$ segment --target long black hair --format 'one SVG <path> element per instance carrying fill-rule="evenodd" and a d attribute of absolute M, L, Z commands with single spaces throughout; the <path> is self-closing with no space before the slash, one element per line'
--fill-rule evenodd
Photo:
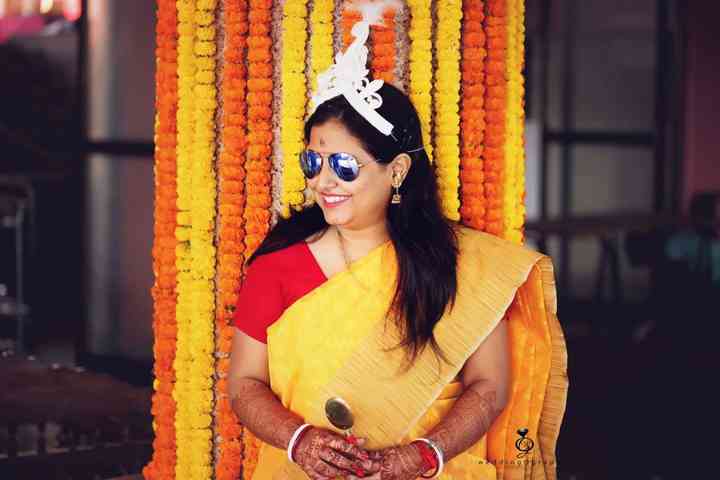
<path fill-rule="evenodd" d="M 386 83 L 378 91 L 383 100 L 377 112 L 394 125 L 393 136 L 386 136 L 374 127 L 351 106 L 344 96 L 338 96 L 321 104 L 304 125 L 305 142 L 309 142 L 312 128 L 331 120 L 339 121 L 364 147 L 378 162 L 386 164 L 402 153 L 407 153 L 413 160 L 400 189 L 402 203 L 389 206 L 386 222 L 388 232 L 395 249 L 398 266 L 396 289 L 388 312 L 395 320 L 403 339 L 395 348 L 406 347 L 407 369 L 429 343 L 438 356 L 447 361 L 433 335 L 433 329 L 448 308 L 452 308 L 457 292 L 456 266 L 458 251 L 456 224 L 444 216 L 441 210 L 435 172 L 424 149 L 416 150 L 423 145 L 418 114 L 409 98 L 396 87 Z M 285 248 L 329 227 L 319 206 L 315 204 L 300 211 L 292 211 L 288 219 L 281 218 L 248 260 L 249 264 L 258 256 Z"/>

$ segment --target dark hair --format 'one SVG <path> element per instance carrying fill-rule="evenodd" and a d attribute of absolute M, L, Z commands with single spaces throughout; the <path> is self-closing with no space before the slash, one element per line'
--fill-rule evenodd
<path fill-rule="evenodd" d="M 424 149 L 407 153 L 422 146 L 422 133 L 417 112 L 409 98 L 396 87 L 386 83 L 377 91 L 383 100 L 377 112 L 394 125 L 393 136 L 387 136 L 375 128 L 350 105 L 344 96 L 338 96 L 321 104 L 306 122 L 304 129 L 305 141 L 309 141 L 312 127 L 336 119 L 381 163 L 387 164 L 404 151 L 413 160 L 401 188 L 402 202 L 388 207 L 387 229 L 396 252 L 398 271 L 396 290 L 389 309 L 404 339 L 395 348 L 406 347 L 406 370 L 429 343 L 437 355 L 447 361 L 433 335 L 433 328 L 442 317 L 449 304 L 452 309 L 457 291 L 456 266 L 458 247 L 455 223 L 445 217 L 441 210 L 435 172 Z M 293 211 L 288 219 L 280 219 L 248 261 L 252 262 L 256 256 L 279 250 L 300 241 L 313 234 L 329 227 L 319 206 L 315 204 L 300 211 Z"/>

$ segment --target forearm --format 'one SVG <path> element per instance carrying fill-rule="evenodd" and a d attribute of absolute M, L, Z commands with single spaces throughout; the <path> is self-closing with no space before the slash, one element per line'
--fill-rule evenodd
<path fill-rule="evenodd" d="M 468 386 L 455 403 L 448 413 L 425 437 L 437 443 L 443 452 L 446 462 L 471 447 L 485 435 L 494 421 L 504 409 L 506 401 L 498 390 L 497 386 L 494 382 L 486 381 L 478 381 Z"/>
<path fill-rule="evenodd" d="M 305 422 L 301 417 L 285 408 L 276 396 L 266 384 L 258 380 L 250 378 L 241 378 L 233 381 L 231 404 L 240 422 L 261 440 L 277 448 L 286 449 L 295 430 Z"/>

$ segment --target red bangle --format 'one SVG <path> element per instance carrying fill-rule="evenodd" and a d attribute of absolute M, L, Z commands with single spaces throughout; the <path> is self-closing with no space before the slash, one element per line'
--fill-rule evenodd
<path fill-rule="evenodd" d="M 434 452 L 423 442 L 419 441 L 411 442 L 416 445 L 423 460 L 423 464 L 424 472 L 432 470 L 434 474 L 438 466 L 438 461 L 436 457 Z M 431 478 L 424 475 L 420 475 L 424 478 Z"/>
<path fill-rule="evenodd" d="M 300 442 L 303 437 L 312 427 L 308 427 L 301 431 L 296 440 L 294 444 L 290 455 L 294 462 L 294 457 L 295 451 L 300 443 Z"/>

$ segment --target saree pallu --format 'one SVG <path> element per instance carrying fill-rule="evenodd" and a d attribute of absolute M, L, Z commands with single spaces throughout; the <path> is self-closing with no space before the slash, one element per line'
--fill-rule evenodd
<path fill-rule="evenodd" d="M 399 331 L 386 315 L 395 286 L 396 267 L 394 248 L 389 240 L 292 304 L 268 330 L 268 353 L 271 388 L 285 407 L 305 418 L 306 423 L 338 431 L 327 419 L 323 410 L 326 400 L 337 395 L 348 403 L 355 417 L 353 435 L 367 438 L 365 448 L 376 449 L 408 442 L 429 432 L 448 413 L 463 390 L 461 382 L 453 381 L 468 358 L 503 318 L 507 317 L 511 359 L 511 393 L 508 404 L 487 433 L 469 449 L 447 462 L 440 479 L 556 479 L 555 447 L 565 407 L 568 385 L 565 340 L 557 318 L 554 276 L 550 258 L 528 248 L 473 229 L 459 227 L 458 291 L 454 307 L 447 310 L 434 329 L 435 336 L 450 364 L 438 359 L 430 347 L 424 350 L 405 374 L 397 374 L 405 356 L 402 348 L 392 349 L 401 339 Z M 253 479 L 308 479 L 307 474 L 287 459 L 286 452 L 262 443 Z"/>

